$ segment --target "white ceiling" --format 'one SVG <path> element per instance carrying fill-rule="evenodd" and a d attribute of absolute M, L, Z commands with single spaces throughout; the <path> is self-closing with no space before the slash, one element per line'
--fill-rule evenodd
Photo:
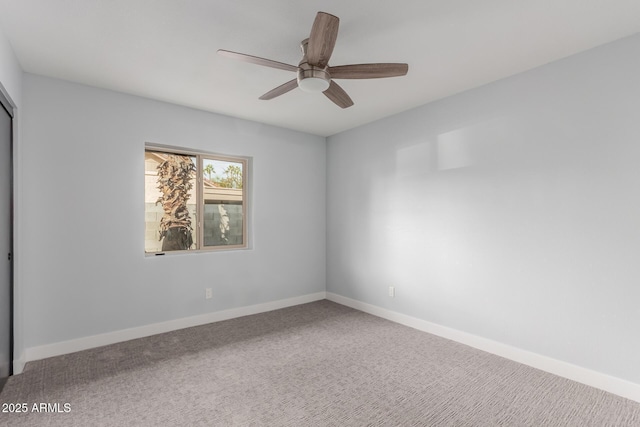
<path fill-rule="evenodd" d="M 630 35 L 640 31 L 640 0 L 322 0 L 0 0 L 0 22 L 25 72 L 49 76 L 320 135 L 331 135 L 552 61 Z M 338 40 L 329 65 L 376 62 L 407 62 L 410 68 L 406 77 L 369 80 L 339 80 L 356 104 L 343 111 L 322 95 L 295 90 L 270 101 L 257 100 L 263 93 L 295 77 L 294 73 L 231 60 L 215 54 L 221 48 L 297 65 L 301 58 L 299 44 L 309 33 L 317 11 L 325 11 L 341 18 Z"/>

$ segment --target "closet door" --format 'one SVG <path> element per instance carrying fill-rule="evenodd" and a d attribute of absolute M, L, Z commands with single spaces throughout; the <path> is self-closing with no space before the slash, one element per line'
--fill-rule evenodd
<path fill-rule="evenodd" d="M 9 113 L 9 105 L 0 92 L 0 391 L 12 371 L 12 298 L 13 294 L 12 253 L 12 241 L 13 237 L 12 228 L 12 211 L 13 207 L 12 196 L 12 117 Z"/>

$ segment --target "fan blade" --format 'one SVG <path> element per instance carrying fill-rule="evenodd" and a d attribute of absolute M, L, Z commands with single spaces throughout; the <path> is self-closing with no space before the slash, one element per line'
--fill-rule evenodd
<path fill-rule="evenodd" d="M 283 70 L 297 72 L 298 67 L 291 65 L 275 61 L 254 56 L 220 49 L 216 52 L 223 56 L 241 61 Z"/>
<path fill-rule="evenodd" d="M 348 108 L 354 104 L 348 94 L 335 82 L 331 81 L 329 88 L 323 92 L 329 99 L 337 105 L 342 108 Z"/>
<path fill-rule="evenodd" d="M 330 14 L 322 12 L 318 12 L 310 33 L 307 50 L 307 59 L 309 64 L 323 68 L 327 65 L 333 51 L 337 38 L 339 23 L 339 18 Z"/>
<path fill-rule="evenodd" d="M 400 63 L 375 63 L 373 64 L 361 64 L 347 65 L 332 67 L 328 69 L 331 78 L 340 79 L 368 79 L 393 77 L 406 75 L 408 71 L 408 64 Z"/>
<path fill-rule="evenodd" d="M 269 100 L 286 93 L 298 87 L 297 79 L 292 80 L 287 82 L 277 87 L 266 93 L 259 98 L 261 100 Z"/>

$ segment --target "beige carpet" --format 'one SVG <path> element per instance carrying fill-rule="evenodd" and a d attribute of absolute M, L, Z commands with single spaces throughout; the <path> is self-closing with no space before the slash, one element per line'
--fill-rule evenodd
<path fill-rule="evenodd" d="M 266 313 L 182 330 L 72 354 L 28 363 L 24 373 L 10 378 L 0 397 L 1 404 L 27 403 L 28 413 L 0 413 L 1 426 L 436 426 L 640 426 L 640 404 L 492 355 L 327 301 L 321 301 Z M 34 404 L 46 403 L 54 413 L 32 412 Z"/>

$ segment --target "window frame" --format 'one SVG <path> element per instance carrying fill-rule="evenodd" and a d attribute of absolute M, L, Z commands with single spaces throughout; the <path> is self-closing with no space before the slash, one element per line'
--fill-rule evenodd
<path fill-rule="evenodd" d="M 195 184 L 196 188 L 195 195 L 196 200 L 195 219 L 191 221 L 195 240 L 193 249 L 164 251 L 147 251 L 146 244 L 144 250 L 145 256 L 156 256 L 172 254 L 201 253 L 249 249 L 248 221 L 249 203 L 249 185 L 250 177 L 249 170 L 250 158 L 245 156 L 222 154 L 211 152 L 149 143 L 145 143 L 144 150 L 146 158 L 146 152 L 155 152 L 195 157 L 196 177 Z M 242 164 L 242 244 L 209 246 L 204 245 L 204 210 L 205 206 L 204 193 L 204 179 L 203 165 L 205 160 L 217 160 Z M 145 233 L 147 223 L 145 219 Z"/>

